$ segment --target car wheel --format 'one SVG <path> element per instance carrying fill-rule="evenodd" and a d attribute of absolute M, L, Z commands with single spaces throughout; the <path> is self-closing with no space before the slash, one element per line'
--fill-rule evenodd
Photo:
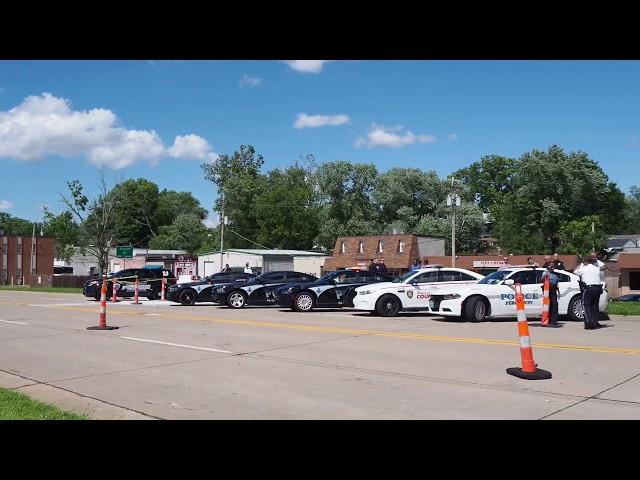
<path fill-rule="evenodd" d="M 466 319 L 472 322 L 480 322 L 484 320 L 489 314 L 489 308 L 484 298 L 478 297 L 473 297 L 466 302 L 464 310 Z"/>
<path fill-rule="evenodd" d="M 180 294 L 179 299 L 180 303 L 185 306 L 191 306 L 195 304 L 197 298 L 197 294 L 194 290 L 190 289 L 189 289 L 184 291 Z"/>
<path fill-rule="evenodd" d="M 243 308 L 246 304 L 246 295 L 241 291 L 233 291 L 228 295 L 227 300 L 227 305 L 232 308 Z"/>
<path fill-rule="evenodd" d="M 397 316 L 401 308 L 401 301 L 394 295 L 388 294 L 383 296 L 377 301 L 376 306 L 376 311 L 380 316 L 387 317 Z"/>
<path fill-rule="evenodd" d="M 315 301 L 313 297 L 310 293 L 306 292 L 301 292 L 296 295 L 293 300 L 293 307 L 295 311 L 302 312 L 307 312 L 312 310 L 315 305 Z"/>
<path fill-rule="evenodd" d="M 159 300 L 160 298 L 160 294 L 159 290 L 155 289 L 152 289 L 149 298 L 151 300 Z"/>
<path fill-rule="evenodd" d="M 568 310 L 567 315 L 570 320 L 575 321 L 583 322 L 585 317 L 583 305 L 582 301 L 582 297 L 579 295 L 575 295 L 571 300 L 568 306 Z"/>

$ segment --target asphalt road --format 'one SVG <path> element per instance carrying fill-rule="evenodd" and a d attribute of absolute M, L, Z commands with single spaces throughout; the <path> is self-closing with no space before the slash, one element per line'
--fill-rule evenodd
<path fill-rule="evenodd" d="M 530 328 L 535 361 L 554 375 L 550 380 L 528 381 L 509 376 L 504 369 L 521 365 L 516 320 L 467 323 L 417 313 L 391 319 L 349 310 L 338 310 L 297 313 L 278 308 L 248 307 L 238 311 L 203 303 L 192 307 L 157 301 L 134 305 L 127 301 L 108 305 L 107 323 L 121 328 L 110 331 L 87 331 L 86 327 L 98 324 L 99 303 L 79 295 L 18 292 L 0 292 L 0 386 L 15 389 L 39 399 L 101 419 L 640 419 L 640 317 L 612 317 L 601 330 L 585 331 L 581 323 L 562 322 L 562 329 Z"/>

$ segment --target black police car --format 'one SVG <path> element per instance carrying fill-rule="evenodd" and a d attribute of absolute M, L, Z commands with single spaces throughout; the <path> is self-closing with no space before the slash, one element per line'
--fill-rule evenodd
<path fill-rule="evenodd" d="M 213 301 L 217 303 L 224 304 L 232 308 L 241 308 L 247 305 L 276 305 L 275 289 L 283 285 L 295 282 L 310 282 L 315 281 L 318 277 L 304 273 L 292 271 L 273 271 L 258 276 L 250 280 L 246 284 L 234 283 L 216 288 L 214 291 Z"/>
<path fill-rule="evenodd" d="M 293 283 L 279 288 L 276 293 L 278 304 L 300 312 L 307 312 L 317 308 L 330 308 L 353 307 L 353 299 L 355 295 L 355 288 L 364 285 L 375 283 L 392 281 L 394 279 L 387 275 L 366 270 L 352 269 L 346 269 L 330 273 L 313 283 Z"/>
<path fill-rule="evenodd" d="M 135 295 L 134 288 L 135 279 L 137 276 L 139 283 L 139 296 L 147 297 L 152 300 L 157 300 L 161 298 L 162 277 L 166 279 L 166 287 L 175 284 L 177 280 L 172 271 L 160 268 L 140 268 L 124 269 L 114 273 L 107 274 L 107 299 L 111 299 L 113 290 L 113 279 L 120 280 L 125 283 L 117 284 L 117 297 L 131 298 Z M 86 281 L 83 287 L 83 294 L 87 297 L 92 297 L 99 301 L 101 296 L 102 278 L 98 276 Z"/>
<path fill-rule="evenodd" d="M 220 286 L 234 282 L 245 283 L 249 280 L 257 276 L 253 274 L 243 273 L 233 273 L 221 272 L 206 277 L 200 281 L 180 284 L 171 286 L 167 292 L 167 298 L 171 301 L 180 303 L 186 306 L 193 305 L 197 302 L 213 302 L 213 290 Z"/>

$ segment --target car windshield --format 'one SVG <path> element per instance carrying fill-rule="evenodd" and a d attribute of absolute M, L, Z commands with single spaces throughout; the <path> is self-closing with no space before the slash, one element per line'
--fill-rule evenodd
<path fill-rule="evenodd" d="M 247 280 L 246 285 L 262 284 L 262 276 L 257 276 Z"/>
<path fill-rule="evenodd" d="M 335 271 L 337 272 L 332 272 L 325 275 L 319 279 L 316 280 L 312 283 L 319 283 L 317 284 L 324 283 L 331 283 L 331 281 L 335 279 L 339 274 L 343 272 L 344 271 Z"/>
<path fill-rule="evenodd" d="M 413 276 L 418 272 L 414 271 L 410 271 L 401 276 L 397 278 L 392 281 L 394 283 L 403 283 L 408 279 Z"/>
<path fill-rule="evenodd" d="M 510 270 L 501 270 L 492 273 L 484 278 L 477 283 L 481 284 L 485 284 L 494 285 L 500 283 L 507 276 L 513 272 Z"/>

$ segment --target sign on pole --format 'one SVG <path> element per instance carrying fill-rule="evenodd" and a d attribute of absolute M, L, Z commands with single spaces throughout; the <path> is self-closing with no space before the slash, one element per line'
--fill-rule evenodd
<path fill-rule="evenodd" d="M 119 258 L 133 258 L 133 246 L 117 246 L 116 249 L 116 257 Z"/>

